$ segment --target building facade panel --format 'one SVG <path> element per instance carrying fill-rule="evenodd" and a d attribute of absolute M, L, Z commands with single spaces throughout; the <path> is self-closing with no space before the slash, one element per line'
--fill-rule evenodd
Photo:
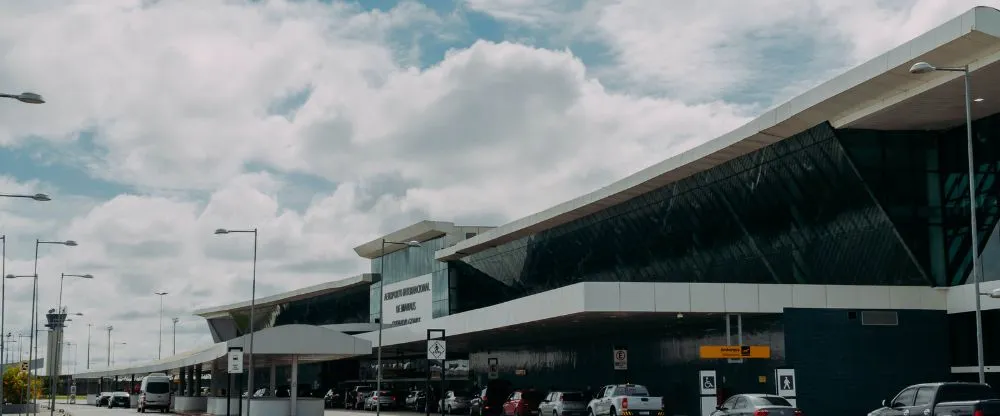
<path fill-rule="evenodd" d="M 795 136 L 706 171 L 579 220 L 451 262 L 452 279 L 458 279 L 454 313 L 500 300 L 506 300 L 582 281 L 627 281 L 903 285 L 931 285 L 931 280 L 916 261 L 884 210 L 880 207 L 828 124 L 819 125 Z M 485 282 L 491 278 L 502 291 L 478 290 L 481 283 L 466 286 L 464 281 Z"/>
<path fill-rule="evenodd" d="M 858 170 L 913 252 L 936 286 L 951 286 L 964 283 L 971 271 L 969 188 L 966 127 L 936 131 L 903 131 L 841 130 L 836 133 Z M 973 125 L 976 168 L 978 234 L 981 252 L 990 238 L 1000 216 L 997 198 L 1000 193 L 997 172 L 1000 167 L 1000 114 L 976 120 Z M 997 273 L 987 273 L 995 279 Z"/>

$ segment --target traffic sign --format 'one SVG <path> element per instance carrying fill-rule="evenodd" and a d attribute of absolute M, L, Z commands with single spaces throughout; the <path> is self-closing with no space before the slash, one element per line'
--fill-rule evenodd
<path fill-rule="evenodd" d="M 776 376 L 775 377 L 777 395 L 787 398 L 794 398 L 796 395 L 796 386 L 795 369 L 775 369 Z"/>
<path fill-rule="evenodd" d="M 239 374 L 243 373 L 244 369 L 243 370 L 244 365 L 243 360 L 244 360 L 243 353 L 242 349 L 236 349 L 228 351 L 228 373 L 233 374 Z"/>
<path fill-rule="evenodd" d="M 702 359 L 770 359 L 770 346 L 764 346 L 700 346 L 699 353 Z"/>
<path fill-rule="evenodd" d="M 427 358 L 435 360 L 446 360 L 446 353 L 447 349 L 445 340 L 428 340 L 427 353 Z"/>
<path fill-rule="evenodd" d="M 615 370 L 627 370 L 628 366 L 628 356 L 627 349 L 623 347 L 616 347 L 614 350 L 614 354 L 613 361 Z"/>
<path fill-rule="evenodd" d="M 716 371 L 712 370 L 703 370 L 699 372 L 699 380 L 701 395 L 709 395 L 714 396 L 717 392 L 717 388 Z"/>
<path fill-rule="evenodd" d="M 499 358 L 491 357 L 488 360 L 488 379 L 499 379 L 498 359 Z"/>

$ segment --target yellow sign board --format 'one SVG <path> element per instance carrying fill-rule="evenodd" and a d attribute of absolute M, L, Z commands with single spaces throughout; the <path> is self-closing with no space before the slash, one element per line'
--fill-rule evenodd
<path fill-rule="evenodd" d="M 770 359 L 770 346 L 736 346 L 700 346 L 700 358 L 705 359 Z"/>

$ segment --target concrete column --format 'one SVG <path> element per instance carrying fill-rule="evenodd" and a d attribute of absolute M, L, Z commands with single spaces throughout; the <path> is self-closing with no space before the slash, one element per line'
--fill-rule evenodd
<path fill-rule="evenodd" d="M 298 375 L 299 373 L 298 364 L 298 355 L 292 355 L 291 360 L 290 400 L 290 414 L 293 416 L 297 415 Z"/>
<path fill-rule="evenodd" d="M 194 397 L 200 397 L 202 390 L 202 385 L 203 371 L 201 365 L 194 366 L 195 374 L 195 386 Z"/>
<path fill-rule="evenodd" d="M 188 384 L 187 397 L 194 397 L 195 377 L 195 373 L 194 366 L 190 366 L 188 369 Z"/>
<path fill-rule="evenodd" d="M 277 375 L 275 363 L 270 365 L 269 382 L 269 392 L 271 395 L 275 395 L 276 385 L 276 379 Z"/>
<path fill-rule="evenodd" d="M 186 367 L 181 367 L 179 370 L 179 383 L 177 392 L 175 396 L 183 396 L 186 388 L 187 379 L 186 378 Z"/>

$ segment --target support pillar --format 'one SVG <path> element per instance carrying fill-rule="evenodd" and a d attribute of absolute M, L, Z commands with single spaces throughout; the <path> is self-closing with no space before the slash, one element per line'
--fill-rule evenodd
<path fill-rule="evenodd" d="M 194 397 L 195 373 L 194 366 L 190 366 L 188 369 L 188 385 L 186 397 Z"/>
<path fill-rule="evenodd" d="M 184 392 L 186 391 L 186 385 L 187 381 L 186 374 L 186 367 L 181 367 L 179 370 L 179 383 L 177 393 L 175 396 L 184 396 Z"/>
<path fill-rule="evenodd" d="M 291 369 L 290 392 L 290 415 L 297 415 L 298 378 L 299 373 L 298 362 L 298 355 L 292 355 L 291 360 Z"/>
<path fill-rule="evenodd" d="M 194 366 L 195 374 L 195 385 L 194 397 L 200 397 L 202 393 L 203 372 L 201 364 Z"/>
<path fill-rule="evenodd" d="M 277 376 L 276 365 L 271 363 L 270 367 L 269 378 L 269 395 L 275 395 L 277 380 L 276 381 Z"/>

